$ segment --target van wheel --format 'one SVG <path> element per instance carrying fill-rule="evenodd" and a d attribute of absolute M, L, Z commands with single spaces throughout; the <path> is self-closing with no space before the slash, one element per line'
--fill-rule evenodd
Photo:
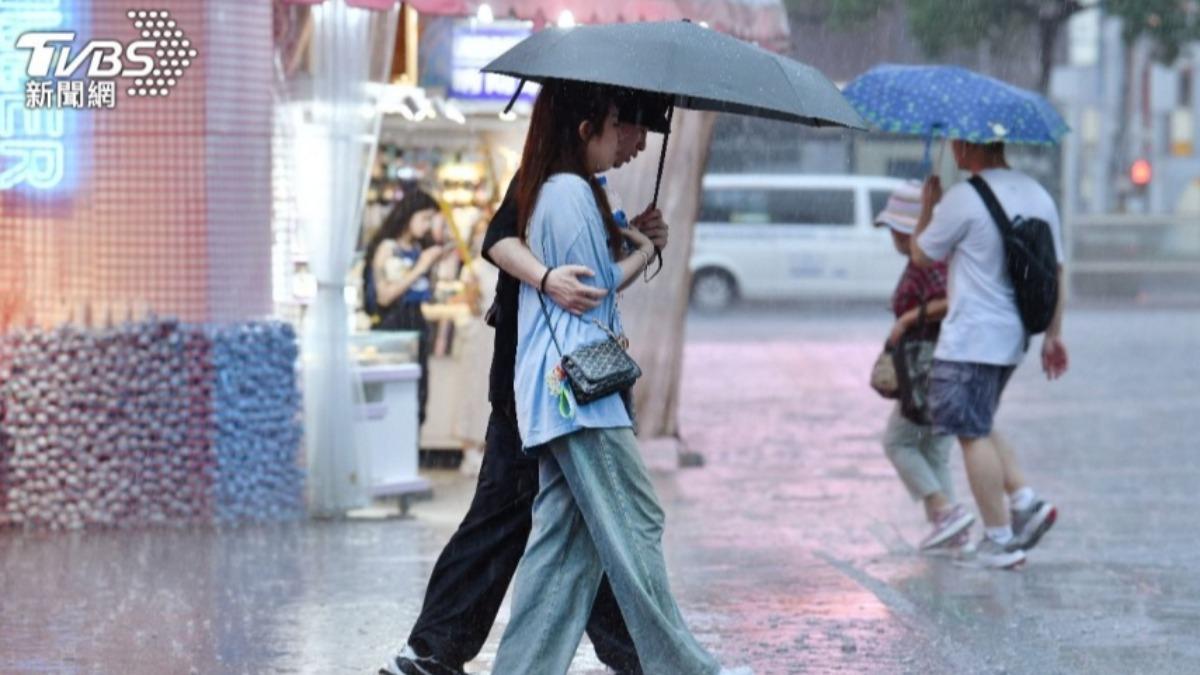
<path fill-rule="evenodd" d="M 727 309 L 734 304 L 738 296 L 736 283 L 729 273 L 718 269 L 705 269 L 697 272 L 694 276 L 692 283 L 691 298 L 693 307 L 702 311 L 721 311 Z"/>

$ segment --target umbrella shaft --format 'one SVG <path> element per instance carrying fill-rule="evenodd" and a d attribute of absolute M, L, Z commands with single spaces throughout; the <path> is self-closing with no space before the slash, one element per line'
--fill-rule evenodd
<path fill-rule="evenodd" d="M 651 208 L 657 208 L 657 205 L 667 149 L 669 140 L 674 108 L 673 103 L 668 107 L 667 116 L 667 129 L 664 134 L 657 171 L 654 193 L 651 205 Z"/>

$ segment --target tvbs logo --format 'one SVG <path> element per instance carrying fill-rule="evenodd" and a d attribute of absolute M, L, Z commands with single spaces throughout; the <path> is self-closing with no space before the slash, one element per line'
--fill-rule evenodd
<path fill-rule="evenodd" d="M 32 31 L 21 34 L 14 45 L 19 49 L 28 50 L 26 108 L 63 107 L 113 107 L 117 77 L 128 82 L 127 95 L 137 97 L 168 96 L 198 54 L 185 32 L 166 10 L 131 10 L 126 14 L 142 38 L 128 43 L 107 39 L 93 39 L 78 47 L 76 43 L 77 34 L 72 31 Z M 80 75 L 90 80 L 88 101 L 99 101 L 98 105 L 82 105 L 83 84 Z M 101 95 L 92 97 L 98 87 Z M 76 89 L 79 96 L 69 96 Z"/>

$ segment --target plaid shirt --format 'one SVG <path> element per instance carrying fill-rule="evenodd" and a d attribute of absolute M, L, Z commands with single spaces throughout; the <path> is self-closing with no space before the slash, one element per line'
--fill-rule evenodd
<path fill-rule="evenodd" d="M 942 262 L 936 262 L 928 268 L 921 268 L 910 261 L 903 273 L 892 298 L 892 307 L 897 319 L 906 312 L 919 306 L 922 301 L 928 302 L 947 296 L 947 264 Z"/>

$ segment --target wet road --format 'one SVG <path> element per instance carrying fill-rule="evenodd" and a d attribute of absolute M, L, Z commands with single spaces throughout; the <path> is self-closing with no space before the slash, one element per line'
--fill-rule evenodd
<path fill-rule="evenodd" d="M 883 312 L 791 308 L 694 318 L 689 329 L 680 425 L 689 448 L 706 456 L 706 467 L 659 475 L 656 482 L 668 515 L 667 550 L 673 585 L 687 618 L 703 641 L 730 663 L 751 663 L 759 673 L 1190 673 L 1200 661 L 1200 525 L 1194 515 L 1200 505 L 1200 312 L 1189 310 L 1101 309 L 1074 312 L 1067 321 L 1073 371 L 1062 381 L 1048 385 L 1032 360 L 1016 373 L 998 420 L 1017 448 L 1031 483 L 1060 506 L 1060 522 L 1020 572 L 988 572 L 914 554 L 923 529 L 919 507 L 909 501 L 877 441 L 888 407 L 864 383 L 889 321 Z M 419 505 L 411 520 L 312 524 L 284 528 L 31 535 L 0 534 L 0 672 L 211 673 L 366 673 L 397 647 L 415 617 L 430 566 L 469 500 L 471 483 L 447 472 L 437 476 L 439 499 Z M 572 672 L 603 673 L 585 644 Z M 487 671 L 503 623 L 469 671 Z M 960 498 L 970 501 L 955 453 Z"/>

